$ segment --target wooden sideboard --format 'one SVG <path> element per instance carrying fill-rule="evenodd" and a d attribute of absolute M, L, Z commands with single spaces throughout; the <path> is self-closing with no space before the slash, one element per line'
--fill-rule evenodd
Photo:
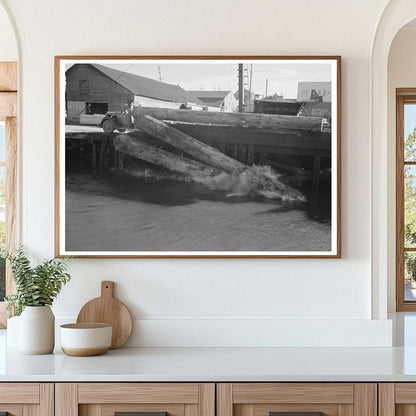
<path fill-rule="evenodd" d="M 416 382 L 402 383 L 346 383 L 342 382 L 272 383 L 189 383 L 185 382 L 175 383 L 108 382 L 98 383 L 89 382 L 77 383 L 0 383 L 0 416 L 159 416 L 416 416 Z"/>

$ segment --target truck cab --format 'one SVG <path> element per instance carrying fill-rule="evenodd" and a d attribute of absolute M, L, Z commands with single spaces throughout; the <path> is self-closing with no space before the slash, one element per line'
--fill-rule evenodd
<path fill-rule="evenodd" d="M 103 129 L 105 133 L 111 133 L 115 130 L 118 130 L 120 132 L 124 132 L 128 129 L 132 129 L 133 127 L 132 119 L 130 111 L 122 112 L 108 111 L 105 116 L 102 120 L 100 125 Z"/>

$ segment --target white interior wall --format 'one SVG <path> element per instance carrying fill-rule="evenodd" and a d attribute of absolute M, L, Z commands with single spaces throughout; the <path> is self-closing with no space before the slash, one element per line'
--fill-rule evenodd
<path fill-rule="evenodd" d="M 396 307 L 395 298 L 396 293 L 395 280 L 396 269 L 395 254 L 396 247 L 395 242 L 395 235 L 396 231 L 395 222 L 395 206 L 396 186 L 395 182 L 396 154 L 396 88 L 416 87 L 416 52 L 414 47 L 416 40 L 416 26 L 405 26 L 398 32 L 393 41 L 390 50 L 388 64 L 388 163 L 387 167 L 388 177 L 388 211 L 389 215 L 388 220 L 388 257 L 389 261 L 388 266 L 388 306 L 389 312 L 394 312 Z"/>
<path fill-rule="evenodd" d="M 60 320 L 72 320 L 84 302 L 99 294 L 99 282 L 104 279 L 115 280 L 118 295 L 130 308 L 137 321 L 135 345 L 224 345 L 224 337 L 227 332 L 227 345 L 255 345 L 259 343 L 277 345 L 387 345 L 391 343 L 390 324 L 385 319 L 386 301 L 381 297 L 379 319 L 372 321 L 371 262 L 371 220 L 370 75 L 370 56 L 373 36 L 387 0 L 325 0 L 288 2 L 284 0 L 242 0 L 195 2 L 188 0 L 126 0 L 115 3 L 109 0 L 71 1 L 0 0 L 9 7 L 21 40 L 21 132 L 20 150 L 21 162 L 22 240 L 35 255 L 53 257 L 54 217 L 54 127 L 53 55 L 158 55 L 190 54 L 338 55 L 343 58 L 342 168 L 342 259 L 261 259 L 173 260 L 119 259 L 74 259 L 71 266 L 72 280 L 55 303 L 54 310 Z M 309 329 L 314 328 L 313 341 Z"/>
<path fill-rule="evenodd" d="M 15 36 L 11 22 L 8 15 L 5 9 L 0 5 L 0 61 L 18 61 L 18 54 L 16 41 Z"/>

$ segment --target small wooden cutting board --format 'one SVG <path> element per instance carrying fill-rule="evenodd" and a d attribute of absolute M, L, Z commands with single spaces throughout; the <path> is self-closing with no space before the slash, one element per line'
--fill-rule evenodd
<path fill-rule="evenodd" d="M 112 340 L 111 349 L 117 348 L 123 345 L 130 337 L 132 330 L 132 317 L 127 307 L 120 301 L 113 297 L 113 293 L 115 284 L 111 281 L 103 281 L 101 284 L 101 296 L 90 301 L 83 306 L 77 317 L 77 323 L 107 323 L 112 325 Z"/>

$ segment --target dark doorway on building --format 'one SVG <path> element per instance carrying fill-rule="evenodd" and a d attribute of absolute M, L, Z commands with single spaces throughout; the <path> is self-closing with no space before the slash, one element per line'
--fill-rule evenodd
<path fill-rule="evenodd" d="M 86 114 L 106 114 L 108 110 L 108 103 L 98 102 L 86 102 Z"/>

